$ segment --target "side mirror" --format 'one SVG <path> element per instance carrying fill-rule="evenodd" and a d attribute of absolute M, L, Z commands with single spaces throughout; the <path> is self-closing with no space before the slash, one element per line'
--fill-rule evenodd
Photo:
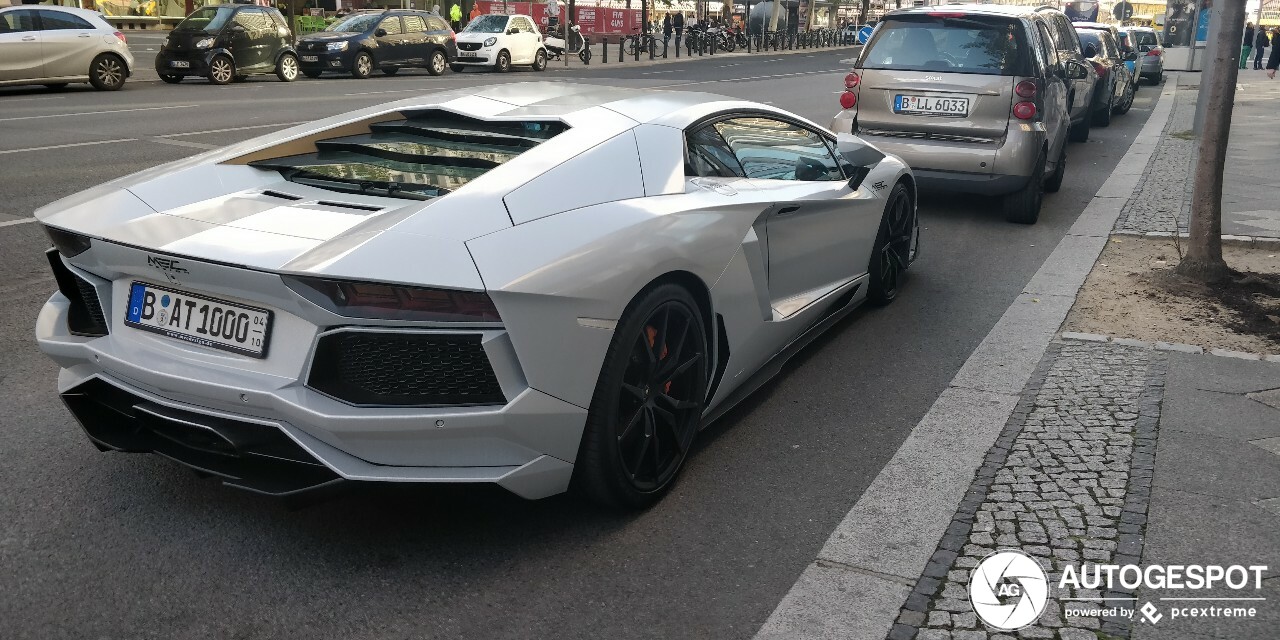
<path fill-rule="evenodd" d="M 1066 70 L 1067 78 L 1074 80 L 1084 79 L 1088 77 L 1088 73 L 1089 67 L 1082 63 L 1075 61 L 1068 61 L 1066 65 Z"/>
<path fill-rule="evenodd" d="M 246 27 L 241 24 L 237 23 L 233 23 L 230 28 L 231 32 L 242 33 L 247 31 Z"/>
<path fill-rule="evenodd" d="M 885 158 L 884 154 L 858 137 L 848 133 L 839 133 L 837 137 L 836 149 L 839 163 L 849 178 L 848 182 L 850 189 L 857 190 L 875 165 Z"/>
<path fill-rule="evenodd" d="M 509 28 L 506 32 L 507 35 L 514 35 L 518 33 L 519 31 L 517 28 L 513 27 Z"/>
<path fill-rule="evenodd" d="M 1133 51 L 1128 51 L 1123 55 L 1123 60 L 1128 61 L 1136 61 L 1138 58 L 1138 54 Z"/>
<path fill-rule="evenodd" d="M 1092 58 L 1098 56 L 1097 48 L 1093 44 L 1089 44 L 1084 47 L 1083 54 L 1085 58 Z"/>
<path fill-rule="evenodd" d="M 1151 51 L 1154 47 L 1154 45 L 1146 44 L 1139 45 L 1138 51 L 1143 53 Z"/>
<path fill-rule="evenodd" d="M 377 37 L 383 37 L 387 36 L 387 31 L 381 28 L 375 29 L 374 36 Z"/>

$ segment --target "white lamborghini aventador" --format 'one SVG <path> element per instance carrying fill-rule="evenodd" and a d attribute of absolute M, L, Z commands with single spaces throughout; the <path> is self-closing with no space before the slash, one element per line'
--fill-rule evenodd
<path fill-rule="evenodd" d="M 702 93 L 642 91 L 560 83 L 527 83 L 435 94 L 329 118 L 128 176 L 46 206 L 36 213 L 55 246 L 47 254 L 59 288 L 41 311 L 36 329 L 40 348 L 60 365 L 59 392 L 92 441 L 103 450 L 156 452 L 235 486 L 280 496 L 345 481 L 496 483 L 528 499 L 575 489 L 602 502 L 636 506 L 653 501 L 672 484 L 698 431 L 769 377 L 805 342 L 865 301 L 884 305 L 896 297 L 919 243 L 913 175 L 902 162 L 849 135 L 836 136 L 811 122 L 770 106 Z"/>

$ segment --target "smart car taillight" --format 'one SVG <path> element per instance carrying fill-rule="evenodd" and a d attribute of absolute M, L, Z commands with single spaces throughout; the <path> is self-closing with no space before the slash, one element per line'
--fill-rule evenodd
<path fill-rule="evenodd" d="M 1013 110 L 1013 114 L 1016 118 L 1024 120 L 1031 120 L 1037 115 L 1037 108 L 1035 103 L 1028 101 L 1023 101 L 1014 105 Z"/>
<path fill-rule="evenodd" d="M 1015 85 L 1015 92 L 1020 98 L 1031 99 L 1037 95 L 1038 88 L 1035 82 L 1031 80 L 1025 80 Z"/>
<path fill-rule="evenodd" d="M 1160 57 L 1162 54 L 1162 49 L 1156 48 L 1148 51 L 1146 55 L 1148 57 Z"/>
<path fill-rule="evenodd" d="M 857 103 L 857 97 L 855 93 L 851 91 L 846 91 L 841 94 L 839 101 L 842 108 L 847 109 L 853 108 Z"/>
<path fill-rule="evenodd" d="M 846 89 L 853 89 L 859 86 L 860 82 L 860 76 L 855 72 L 851 72 L 845 76 L 844 81 Z"/>
<path fill-rule="evenodd" d="M 434 322 L 501 322 L 500 316 L 489 296 L 483 292 L 461 291 L 378 283 L 302 277 L 284 277 L 285 284 L 308 300 L 336 314 L 347 317 Z"/>
<path fill-rule="evenodd" d="M 114 36 L 118 38 L 122 43 L 127 43 L 126 35 L 119 31 L 115 31 Z"/>

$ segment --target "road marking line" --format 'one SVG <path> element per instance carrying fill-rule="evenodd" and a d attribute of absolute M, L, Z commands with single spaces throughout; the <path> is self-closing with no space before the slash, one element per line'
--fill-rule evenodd
<path fill-rule="evenodd" d="M 287 127 L 306 123 L 312 121 L 297 121 L 275 124 L 265 124 L 244 126 L 209 130 L 158 135 L 157 138 L 169 138 L 189 136 L 228 132 L 275 127 Z"/>
<path fill-rule="evenodd" d="M 675 70 L 664 70 L 660 71 L 656 71 L 642 72 L 642 75 L 665 74 L 668 73 L 673 73 Z"/>
<path fill-rule="evenodd" d="M 130 138 L 119 139 L 55 145 L 0 151 L 0 155 L 37 151 L 51 150 L 116 143 L 136 141 L 138 139 Z"/>
<path fill-rule="evenodd" d="M 5 102 L 6 103 L 21 101 L 39 101 L 52 100 L 65 99 L 65 96 L 42 96 L 40 97 L 6 99 Z"/>
<path fill-rule="evenodd" d="M 53 114 L 4 118 L 0 118 L 0 122 L 67 117 L 110 114 L 159 110 L 166 110 L 186 108 L 193 108 L 200 105 L 177 105 L 169 106 L 153 107 L 85 112 L 61 114 Z"/>
<path fill-rule="evenodd" d="M 176 146 L 207 150 L 219 148 L 219 145 L 179 140 L 167 139 L 158 136 L 156 137 L 147 138 L 143 141 Z"/>
<path fill-rule="evenodd" d="M 757 80 L 788 77 L 792 77 L 839 72 L 844 71 L 844 69 L 833 69 L 831 70 L 823 70 L 756 76 L 736 78 L 730 78 L 701 81 L 696 81 L 651 87 L 657 89 L 713 83 L 733 82 Z"/>
<path fill-rule="evenodd" d="M 341 94 L 344 96 L 354 96 L 371 95 L 396 93 L 413 92 L 427 92 L 431 90 L 428 88 L 421 88 L 419 89 L 411 89 L 393 90 L 377 91 L 363 92 L 347 93 Z"/>
<path fill-rule="evenodd" d="M 0 227 L 17 226 L 15 225 L 27 224 L 37 222 L 37 219 L 33 218 L 26 218 L 12 221 L 0 222 Z"/>

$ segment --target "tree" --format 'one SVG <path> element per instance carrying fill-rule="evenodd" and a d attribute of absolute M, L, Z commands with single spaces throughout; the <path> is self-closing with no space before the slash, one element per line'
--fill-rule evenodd
<path fill-rule="evenodd" d="M 1207 91 L 1203 123 L 1199 140 L 1191 205 L 1190 235 L 1187 254 L 1175 269 L 1180 275 L 1203 282 L 1216 282 L 1231 273 L 1222 256 L 1221 232 L 1223 175 L 1231 120 L 1245 18 L 1245 2 L 1227 0 L 1216 3 L 1210 53 L 1200 91 Z"/>
<path fill-rule="evenodd" d="M 860 26 L 866 24 L 869 10 L 870 0 L 861 0 L 860 3 L 859 19 L 857 24 Z"/>

